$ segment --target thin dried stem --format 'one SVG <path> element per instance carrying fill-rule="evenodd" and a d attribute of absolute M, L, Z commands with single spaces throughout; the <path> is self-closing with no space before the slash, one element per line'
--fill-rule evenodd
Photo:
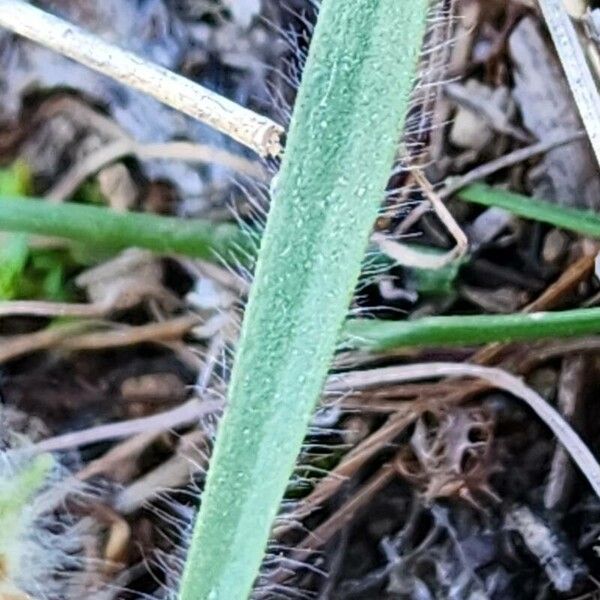
<path fill-rule="evenodd" d="M 66 337 L 80 333 L 94 326 L 94 322 L 86 321 L 63 324 L 47 328 L 43 330 L 31 333 L 1 338 L 2 344 L 0 351 L 0 364 L 28 354 L 34 352 L 45 350 L 57 345 Z"/>
<path fill-rule="evenodd" d="M 352 521 L 356 514 L 370 504 L 373 500 L 397 475 L 393 464 L 387 463 L 374 475 L 345 503 L 330 517 L 307 535 L 305 539 L 294 548 L 294 555 L 298 557 L 304 557 L 322 547 L 346 524 Z"/>
<path fill-rule="evenodd" d="M 585 131 L 569 131 L 564 133 L 560 133 L 522 148 L 513 151 L 474 168 L 470 171 L 463 175 L 450 177 L 445 180 L 444 185 L 438 192 L 439 196 L 444 199 L 452 195 L 464 187 L 472 183 L 480 182 L 487 177 L 499 171 L 528 160 L 537 155 L 542 154 L 554 148 L 569 144 L 585 137 Z"/>
<path fill-rule="evenodd" d="M 257 161 L 253 161 L 225 150 L 206 145 L 183 141 L 151 144 L 142 144 L 125 135 L 103 146 L 73 165 L 59 180 L 45 196 L 50 200 L 56 202 L 60 202 L 68 198 L 89 178 L 108 165 L 128 156 L 134 156 L 140 160 L 156 159 L 167 160 L 176 160 L 192 163 L 207 163 L 218 164 L 230 168 L 240 174 L 260 180 L 266 180 L 267 173 Z"/>
<path fill-rule="evenodd" d="M 190 80 L 114 45 L 70 23 L 36 8 L 21 0 L 0 0 L 0 25 L 104 74 L 128 86 L 143 92 L 176 109 L 213 127 L 263 156 L 277 156 L 281 150 L 280 139 L 283 133 L 283 128 L 268 118 L 261 116 Z"/>
<path fill-rule="evenodd" d="M 199 323 L 199 317 L 190 315 L 150 324 L 128 327 L 123 326 L 118 329 L 106 331 L 88 331 L 91 329 L 108 326 L 103 322 L 89 320 L 58 325 L 36 332 L 8 337 L 0 338 L 3 343 L 0 352 L 0 364 L 34 352 L 55 348 L 70 350 L 96 350 L 147 343 L 167 344 L 182 337 Z"/>
<path fill-rule="evenodd" d="M 424 174 L 419 168 L 411 173 L 422 189 L 438 217 L 452 236 L 456 243 L 455 247 L 441 255 L 434 255 L 418 251 L 407 245 L 388 239 L 385 235 L 377 233 L 373 234 L 372 240 L 377 243 L 382 252 L 386 254 L 404 266 L 433 270 L 440 269 L 464 256 L 468 248 L 468 239 L 440 197 Z"/>
<path fill-rule="evenodd" d="M 208 414 L 216 412 L 221 409 L 223 403 L 216 401 L 209 401 L 201 402 L 197 399 L 193 399 L 174 409 L 148 417 L 144 417 L 95 427 L 65 434 L 44 440 L 34 445 L 33 449 L 38 453 L 61 451 L 99 442 L 125 438 L 138 434 L 147 434 L 158 431 L 165 431 L 191 424 Z"/>
<path fill-rule="evenodd" d="M 65 317 L 98 318 L 104 316 L 113 308 L 115 302 L 81 303 L 72 303 L 30 300 L 16 300 L 14 301 L 0 301 L 0 317 L 22 315 L 44 317 Z"/>
<path fill-rule="evenodd" d="M 116 444 L 108 451 L 98 458 L 86 464 L 75 476 L 79 480 L 83 481 L 99 475 L 114 472 L 123 462 L 134 461 L 149 446 L 162 435 L 162 431 L 155 431 L 150 433 L 140 433 L 126 439 Z"/>
<path fill-rule="evenodd" d="M 548 287 L 538 298 L 524 308 L 522 312 L 527 313 L 550 310 L 557 307 L 565 296 L 591 275 L 594 269 L 595 255 L 585 255 L 568 267 L 559 278 L 559 279 Z M 480 364 L 490 364 L 501 355 L 507 344 L 499 342 L 495 342 L 485 346 L 479 350 L 471 357 L 471 361 Z"/>
<path fill-rule="evenodd" d="M 115 331 L 92 332 L 65 338 L 58 343 L 59 347 L 74 350 L 96 350 L 134 345 L 144 343 L 157 343 L 181 338 L 201 321 L 197 316 L 189 315 L 155 323 L 131 327 L 124 327 Z"/>
<path fill-rule="evenodd" d="M 439 198 L 446 199 L 467 185 L 478 182 L 499 171 L 513 166 L 554 148 L 582 139 L 586 136 L 585 131 L 568 131 L 516 150 L 476 167 L 464 175 L 448 177 L 437 191 Z M 424 215 L 431 211 L 431 207 L 427 202 L 423 202 L 413 209 L 396 230 L 397 234 L 405 233 Z"/>

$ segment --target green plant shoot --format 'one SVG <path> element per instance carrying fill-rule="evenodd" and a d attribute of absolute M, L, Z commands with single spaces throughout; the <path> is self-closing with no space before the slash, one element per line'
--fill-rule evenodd
<path fill-rule="evenodd" d="M 221 424 L 180 591 L 180 600 L 242 600 L 248 597 L 261 564 L 270 531 L 321 390 L 359 274 L 361 262 L 385 189 L 408 109 L 425 28 L 428 0 L 323 0 L 291 124 L 283 163 L 272 189 L 272 204 L 258 259 L 257 270 L 246 311 L 229 389 L 229 404 Z"/>
<path fill-rule="evenodd" d="M 0 598 L 7 597 L 26 597 L 20 594 L 19 582 L 26 579 L 27 544 L 28 528 L 32 527 L 31 500 L 43 485 L 53 465 L 53 459 L 48 455 L 42 455 L 34 458 L 29 464 L 19 470 L 15 471 L 0 462 L 0 530 L 2 534 L 0 538 Z"/>

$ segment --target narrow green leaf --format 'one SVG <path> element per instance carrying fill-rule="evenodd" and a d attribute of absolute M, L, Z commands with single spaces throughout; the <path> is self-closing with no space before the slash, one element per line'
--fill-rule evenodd
<path fill-rule="evenodd" d="M 371 230 L 383 198 L 407 110 L 422 41 L 429 2 L 425 0 L 323 0 L 288 137 L 283 163 L 272 192 L 272 203 L 245 317 L 228 394 L 229 405 L 220 426 L 196 529 L 194 533 L 180 592 L 180 600 L 242 600 L 248 596 L 260 565 L 271 528 L 321 390 L 354 289 Z"/>
<path fill-rule="evenodd" d="M 466 187 L 458 192 L 458 197 L 465 201 L 486 206 L 495 206 L 506 210 L 521 217 L 546 223 L 591 237 L 600 238 L 600 215 L 594 212 L 567 207 L 519 194 L 481 184 L 474 184 Z"/>

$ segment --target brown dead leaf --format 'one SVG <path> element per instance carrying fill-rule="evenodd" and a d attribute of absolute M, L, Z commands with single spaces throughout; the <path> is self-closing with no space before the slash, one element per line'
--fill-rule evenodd
<path fill-rule="evenodd" d="M 90 300 L 93 304 L 110 306 L 114 310 L 121 310 L 130 308 L 146 300 L 153 299 L 170 311 L 181 304 L 174 294 L 164 287 L 162 282 L 163 272 L 162 264 L 158 258 L 150 252 L 133 248 L 124 251 L 115 258 L 103 263 L 80 274 L 75 281 L 78 286 L 85 289 Z"/>

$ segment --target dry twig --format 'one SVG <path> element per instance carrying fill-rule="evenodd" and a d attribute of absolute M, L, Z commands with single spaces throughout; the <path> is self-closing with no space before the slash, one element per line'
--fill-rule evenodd
<path fill-rule="evenodd" d="M 43 440 L 32 447 L 37 453 L 61 451 L 99 442 L 125 438 L 139 434 L 148 434 L 159 431 L 166 431 L 194 423 L 199 420 L 202 416 L 219 411 L 222 407 L 222 403 L 218 401 L 200 401 L 195 398 L 174 409 L 150 416 L 103 425 L 61 435 Z"/>
<path fill-rule="evenodd" d="M 148 94 L 168 105 L 213 127 L 263 156 L 277 156 L 281 149 L 280 139 L 283 133 L 283 128 L 269 119 L 261 116 L 175 73 L 104 41 L 98 37 L 70 23 L 36 8 L 21 0 L 0 0 L 0 25 L 100 72 L 128 86 Z"/>

